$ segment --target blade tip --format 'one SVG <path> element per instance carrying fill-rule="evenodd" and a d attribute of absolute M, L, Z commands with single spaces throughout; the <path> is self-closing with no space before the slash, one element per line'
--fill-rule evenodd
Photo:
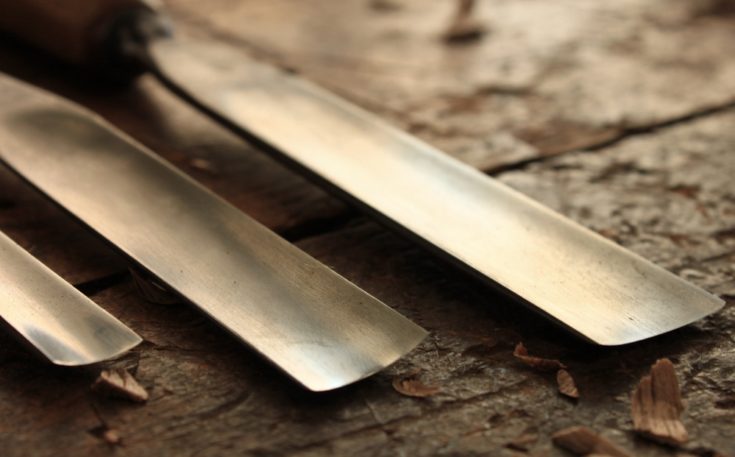
<path fill-rule="evenodd" d="M 357 371 L 348 376 L 337 378 L 326 376 L 321 376 L 316 378 L 300 379 L 293 377 L 298 383 L 310 391 L 317 393 L 330 391 L 345 387 L 358 382 L 371 376 L 390 366 L 398 360 L 412 351 L 429 335 L 429 332 L 420 326 L 414 324 L 415 328 L 411 329 L 411 334 L 402 338 L 403 342 L 402 346 L 389 357 L 381 361 L 375 363 L 371 366 L 363 370 Z"/>
<path fill-rule="evenodd" d="M 621 346 L 635 343 L 659 336 L 667 333 L 687 326 L 719 311 L 725 306 L 726 300 L 716 295 L 707 293 L 708 300 L 700 306 L 699 312 L 690 314 L 688 318 L 674 325 L 663 328 L 659 328 L 653 331 L 637 333 L 615 338 L 608 335 L 595 337 L 588 335 L 581 335 L 587 340 L 599 346 L 612 347 Z"/>

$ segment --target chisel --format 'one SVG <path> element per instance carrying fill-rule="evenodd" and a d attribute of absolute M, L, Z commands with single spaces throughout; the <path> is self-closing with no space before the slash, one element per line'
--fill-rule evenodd
<path fill-rule="evenodd" d="M 91 364 L 115 357 L 134 347 L 142 341 L 138 335 L 57 275 L 0 231 L 0 318 L 28 343 L 53 364 L 65 366 L 75 366 Z"/>
<path fill-rule="evenodd" d="M 304 80 L 257 61 L 222 43 L 178 37 L 170 32 L 160 12 L 133 0 L 44 2 L 40 0 L 4 1 L 0 26 L 70 62 L 80 64 L 147 70 L 172 90 L 211 117 L 281 161 L 466 270 L 595 343 L 603 345 L 620 345 L 655 336 L 692 322 L 721 308 L 723 301 L 417 139 L 389 125 L 364 110 Z"/>
<path fill-rule="evenodd" d="M 0 74 L 0 161 L 171 289 L 196 306 L 310 390 L 319 391 L 330 390 L 357 381 L 389 365 L 416 346 L 427 335 L 424 330 L 220 198 L 92 113 L 66 100 Z"/>

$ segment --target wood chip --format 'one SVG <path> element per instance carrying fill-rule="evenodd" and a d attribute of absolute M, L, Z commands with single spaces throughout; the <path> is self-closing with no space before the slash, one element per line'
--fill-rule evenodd
<path fill-rule="evenodd" d="M 612 457 L 631 457 L 631 455 L 595 432 L 588 428 L 580 426 L 576 426 L 561 430 L 554 434 L 552 438 L 554 444 L 571 452 L 576 455 L 588 456 L 591 455 L 604 455 Z"/>
<path fill-rule="evenodd" d="M 457 11 L 443 36 L 444 40 L 449 43 L 463 43 L 479 39 L 486 33 L 486 29 L 473 15 L 475 4 L 475 0 L 458 0 L 458 4 Z"/>
<path fill-rule="evenodd" d="M 557 372 L 556 380 L 557 378 L 558 389 L 561 394 L 574 399 L 579 399 L 579 392 L 574 380 L 570 373 L 564 369 L 560 369 Z"/>
<path fill-rule="evenodd" d="M 116 430 L 112 429 L 108 429 L 103 432 L 102 437 L 107 443 L 113 445 L 117 445 L 121 444 L 122 440 L 121 436 L 119 434 Z"/>
<path fill-rule="evenodd" d="M 103 424 L 90 430 L 90 433 L 106 442 L 107 443 L 112 446 L 118 446 L 122 445 L 122 438 L 118 431 L 107 426 Z"/>
<path fill-rule="evenodd" d="M 533 368 L 545 371 L 565 369 L 568 368 L 558 360 L 554 359 L 546 359 L 528 355 L 528 351 L 521 341 L 515 348 L 513 355 L 525 364 Z"/>
<path fill-rule="evenodd" d="M 440 392 L 440 388 L 437 386 L 428 386 L 418 379 L 417 373 L 412 373 L 407 375 L 401 376 L 394 378 L 392 384 L 394 389 L 401 394 L 406 396 L 422 398 L 432 396 Z"/>
<path fill-rule="evenodd" d="M 109 396 L 127 399 L 136 402 L 144 402 L 148 400 L 149 396 L 147 392 L 126 369 L 113 369 L 111 370 L 103 370 L 92 386 L 92 390 Z"/>
<path fill-rule="evenodd" d="M 635 430 L 643 436 L 656 441 L 672 445 L 680 445 L 686 443 L 688 439 L 688 434 L 680 418 L 684 408 L 674 367 L 669 359 L 660 359 L 652 366 L 650 374 L 643 377 L 633 394 L 632 399 L 631 412 Z"/>

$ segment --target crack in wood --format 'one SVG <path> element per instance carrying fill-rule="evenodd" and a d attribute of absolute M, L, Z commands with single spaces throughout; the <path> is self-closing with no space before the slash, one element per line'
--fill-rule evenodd
<path fill-rule="evenodd" d="M 429 420 L 433 417 L 438 417 L 450 411 L 458 410 L 464 407 L 495 396 L 506 394 L 524 389 L 531 378 L 525 378 L 519 381 L 500 388 L 495 390 L 476 395 L 453 401 L 442 402 L 437 407 L 421 411 L 420 414 L 411 414 L 382 422 L 376 421 L 375 424 L 346 432 L 335 437 L 331 437 L 301 446 L 293 447 L 289 450 L 301 452 L 307 450 L 316 449 L 337 439 L 350 438 L 376 431 L 381 431 L 385 433 L 388 430 L 405 426 L 408 424 L 424 420 Z M 422 399 L 411 401 L 423 401 Z"/>
<path fill-rule="evenodd" d="M 601 151 L 637 136 L 652 134 L 660 130 L 677 126 L 735 109 L 735 100 L 729 98 L 726 102 L 660 121 L 646 125 L 621 128 L 617 134 L 605 140 L 591 143 L 588 145 L 565 150 L 552 154 L 543 155 L 483 170 L 483 172 L 491 176 L 495 176 L 507 172 L 525 169 L 529 165 L 542 162 L 567 154 L 577 152 L 593 153 Z"/>
<path fill-rule="evenodd" d="M 214 407 L 206 411 L 194 414 L 193 417 L 204 420 L 209 420 L 234 410 L 249 400 L 251 396 L 251 392 L 240 392 L 237 396 Z"/>

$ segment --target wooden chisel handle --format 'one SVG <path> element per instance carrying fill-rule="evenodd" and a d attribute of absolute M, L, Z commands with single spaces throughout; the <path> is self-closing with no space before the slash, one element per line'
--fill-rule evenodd
<path fill-rule="evenodd" d="M 42 49 L 69 63 L 79 65 L 90 65 L 105 61 L 106 46 L 112 30 L 120 20 L 141 11 L 152 10 L 154 5 L 150 1 L 136 0 L 0 0 L 0 29 Z"/>

